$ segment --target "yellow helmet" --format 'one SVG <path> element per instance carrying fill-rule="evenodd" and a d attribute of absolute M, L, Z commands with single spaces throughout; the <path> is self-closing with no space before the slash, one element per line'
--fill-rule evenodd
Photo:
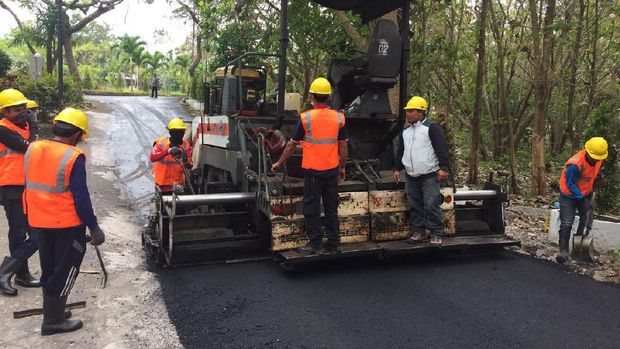
<path fill-rule="evenodd" d="M 404 110 L 411 110 L 413 109 L 418 110 L 427 111 L 428 107 L 428 105 L 427 101 L 423 98 L 418 96 L 414 96 L 409 100 L 407 104 L 404 108 Z"/>
<path fill-rule="evenodd" d="M 6 89 L 0 92 L 0 110 L 9 107 L 24 104 L 26 104 L 28 101 L 24 95 L 24 94 L 17 90 L 12 88 L 10 89 Z"/>
<path fill-rule="evenodd" d="M 183 120 L 177 117 L 170 120 L 168 124 L 168 130 L 186 130 L 186 126 Z"/>
<path fill-rule="evenodd" d="M 605 160 L 608 156 L 608 144 L 606 140 L 602 137 L 593 137 L 585 143 L 585 147 L 587 152 L 593 159 L 598 160 Z"/>
<path fill-rule="evenodd" d="M 53 120 L 54 123 L 61 121 L 72 125 L 82 130 L 87 137 L 88 131 L 88 121 L 86 116 L 84 112 L 78 109 L 70 108 L 66 108 L 60 112 Z"/>
<path fill-rule="evenodd" d="M 322 77 L 319 77 L 314 80 L 310 86 L 309 92 L 315 94 L 326 95 L 330 95 L 332 92 L 331 85 L 328 80 Z"/>
<path fill-rule="evenodd" d="M 30 109 L 34 108 L 38 108 L 39 106 L 37 102 L 33 100 L 28 100 L 26 104 L 27 108 Z"/>

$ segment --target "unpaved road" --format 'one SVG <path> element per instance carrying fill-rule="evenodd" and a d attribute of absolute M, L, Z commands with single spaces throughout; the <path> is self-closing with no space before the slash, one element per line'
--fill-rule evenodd
<path fill-rule="evenodd" d="M 620 287 L 595 281 L 553 264 L 505 252 L 495 256 L 398 260 L 384 264 L 362 259 L 315 265 L 290 274 L 271 261 L 165 270 L 156 275 L 144 271 L 139 236 L 141 220 L 152 189 L 147 156 L 151 141 L 165 132 L 165 121 L 184 113 L 174 99 L 139 97 L 88 97 L 97 110 L 89 112 L 94 133 L 85 148 L 89 156 L 91 195 L 109 240 L 103 248 L 110 272 L 110 286 L 102 291 L 97 275 L 80 275 L 69 301 L 87 300 L 87 309 L 76 311 L 76 318 L 85 319 L 85 328 L 78 332 L 43 338 L 39 336 L 40 316 L 17 321 L 10 318 L 12 311 L 40 305 L 40 290 L 21 290 L 17 298 L 0 297 L 0 325 L 4 330 L 0 340 L 0 347 L 50 347 L 169 348 L 182 346 L 190 348 L 426 348 L 503 348 L 507 347 L 558 348 L 616 348 L 620 346 Z M 90 248 L 83 269 L 97 270 L 94 254 Z M 6 235 L 2 233 L 0 252 L 6 253 Z"/>

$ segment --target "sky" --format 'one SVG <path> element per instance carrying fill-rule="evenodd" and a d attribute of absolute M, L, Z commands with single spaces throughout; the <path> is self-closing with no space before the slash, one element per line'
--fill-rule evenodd
<path fill-rule="evenodd" d="M 166 52 L 181 45 L 187 36 L 192 34 L 192 21 L 173 18 L 171 14 L 174 7 L 168 4 L 166 0 L 154 0 L 153 4 L 147 5 L 144 0 L 126 0 L 113 10 L 99 17 L 96 21 L 108 23 L 114 36 L 120 36 L 126 33 L 130 35 L 137 35 L 147 42 L 147 49 L 152 52 L 156 50 Z M 0 8 L 0 37 L 5 35 L 17 25 L 12 16 L 5 10 Z M 18 8 L 16 1 L 5 1 L 12 10 L 16 12 L 21 21 L 33 20 L 33 16 L 25 10 Z M 161 37 L 154 35 L 154 31 L 162 29 L 167 32 L 167 36 Z"/>

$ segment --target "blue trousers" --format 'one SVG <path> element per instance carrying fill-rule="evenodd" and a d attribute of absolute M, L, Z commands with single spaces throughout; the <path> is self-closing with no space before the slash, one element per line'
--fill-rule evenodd
<path fill-rule="evenodd" d="M 9 231 L 8 235 L 9 241 L 9 249 L 11 257 L 18 259 L 23 262 L 27 261 L 38 249 L 37 234 L 27 229 L 26 218 L 23 212 L 23 204 L 21 200 L 5 200 L 3 204 L 9 227 Z"/>
<path fill-rule="evenodd" d="M 40 279 L 42 284 L 43 294 L 50 297 L 58 297 L 67 296 L 71 290 L 79 273 L 80 267 L 85 254 L 86 246 L 85 226 L 80 226 L 76 227 L 59 229 L 37 229 L 39 236 L 39 252 L 42 275 Z"/>
<path fill-rule="evenodd" d="M 587 220 L 588 208 L 586 204 L 586 200 L 584 199 L 579 200 L 566 197 L 560 195 L 559 204 L 560 202 L 560 221 L 559 238 L 570 238 L 575 216 L 577 210 L 579 214 L 580 219 L 575 235 L 582 235 L 584 231 Z"/>
<path fill-rule="evenodd" d="M 444 223 L 440 207 L 442 200 L 439 183 L 436 172 L 416 177 L 405 175 L 405 192 L 410 207 L 409 218 L 412 232 L 417 232 L 424 233 L 426 229 L 430 230 L 432 235 L 440 236 L 444 234 Z"/>

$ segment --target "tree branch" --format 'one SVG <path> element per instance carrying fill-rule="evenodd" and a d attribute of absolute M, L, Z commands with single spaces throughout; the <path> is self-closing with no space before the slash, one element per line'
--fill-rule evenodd
<path fill-rule="evenodd" d="M 366 39 L 360 35 L 356 28 L 353 25 L 349 19 L 343 11 L 332 10 L 332 12 L 347 34 L 353 41 L 357 47 L 360 51 L 364 51 L 368 48 L 368 44 Z"/>
<path fill-rule="evenodd" d="M 18 26 L 21 32 L 24 33 L 24 27 L 22 23 L 14 11 L 7 6 L 4 2 L 4 1 L 0 0 L 0 7 L 4 8 L 7 11 L 11 14 L 17 23 Z M 36 51 L 29 41 L 27 40 L 25 34 L 24 37 L 24 41 L 33 55 L 37 52 Z"/>

